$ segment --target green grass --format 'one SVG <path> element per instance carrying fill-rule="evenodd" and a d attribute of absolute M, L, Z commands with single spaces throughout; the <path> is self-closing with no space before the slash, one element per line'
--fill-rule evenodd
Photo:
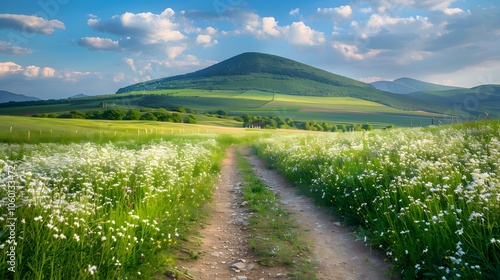
<path fill-rule="evenodd" d="M 248 206 L 253 214 L 248 220 L 250 224 L 249 228 L 252 232 L 252 236 L 249 241 L 251 249 L 259 255 L 259 264 L 266 266 L 283 266 L 290 267 L 291 271 L 291 279 L 318 279 L 315 275 L 316 263 L 312 259 L 312 254 L 310 250 L 311 245 L 305 241 L 301 235 L 297 222 L 293 219 L 292 214 L 281 205 L 280 198 L 266 186 L 264 182 L 255 175 L 252 167 L 243 155 L 239 151 L 238 156 L 238 166 L 243 176 L 243 200 L 248 202 Z"/>

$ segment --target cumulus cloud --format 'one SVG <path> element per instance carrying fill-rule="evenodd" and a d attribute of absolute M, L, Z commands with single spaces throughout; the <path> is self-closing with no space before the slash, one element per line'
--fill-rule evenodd
<path fill-rule="evenodd" d="M 175 12 L 170 8 L 168 8 L 160 14 L 155 14 L 150 12 L 133 14 L 135 13 L 127 12 L 121 15 L 116 15 L 107 20 L 103 20 L 92 18 L 88 20 L 88 25 L 97 31 L 123 36 L 129 37 L 133 40 L 142 45 L 148 45 L 169 42 L 175 42 L 184 39 L 186 36 L 179 31 L 180 27 L 175 21 Z"/>
<path fill-rule="evenodd" d="M 24 15 L 18 14 L 0 14 L 0 28 L 10 29 L 25 33 L 35 33 L 47 35 L 52 35 L 55 29 L 65 29 L 64 23 L 58 20 L 52 20 L 48 21 L 41 17 Z"/>
<path fill-rule="evenodd" d="M 13 62 L 0 62 L 0 77 L 9 77 L 22 75 L 21 76 L 27 79 L 48 78 L 57 77 L 61 78 L 61 74 L 56 72 L 54 68 L 48 67 L 40 67 L 32 65 L 24 67 L 24 68 L 20 65 Z"/>
<path fill-rule="evenodd" d="M 305 24 L 301 21 L 299 22 L 294 22 L 290 25 L 284 27 L 284 32 L 286 37 L 292 44 L 301 45 L 305 45 L 312 46 L 321 44 L 325 42 L 324 33 L 314 30 L 310 27 Z"/>
<path fill-rule="evenodd" d="M 10 42 L 2 41 L 0 41 L 0 52 L 9 55 L 20 55 L 31 54 L 32 52 L 32 50 L 30 49 L 12 45 Z"/>
<path fill-rule="evenodd" d="M 19 65 L 13 62 L 0 62 L 0 77 L 3 76 L 11 75 L 12 74 L 16 74 L 22 72 L 23 70 L 22 66 Z"/>
<path fill-rule="evenodd" d="M 353 12 L 351 6 L 349 5 L 344 5 L 346 6 L 342 6 L 333 8 L 317 8 L 317 12 L 319 15 L 327 17 L 332 19 L 336 21 L 343 21 L 347 20 L 351 18 Z"/>
<path fill-rule="evenodd" d="M 325 36 L 323 32 L 317 31 L 308 26 L 302 21 L 294 22 L 288 25 L 282 26 L 278 23 L 274 17 L 261 17 L 254 13 L 250 13 L 245 17 L 246 19 L 243 23 L 244 26 L 242 30 L 237 30 L 230 33 L 222 33 L 227 35 L 230 34 L 232 35 L 249 34 L 261 40 L 276 38 L 285 40 L 285 41 L 294 45 L 303 46 L 313 46 L 323 44 L 325 41 Z"/>
<path fill-rule="evenodd" d="M 119 51 L 127 51 L 131 52 L 158 55 L 165 55 L 170 59 L 174 59 L 185 52 L 187 49 L 199 46 L 206 48 L 218 44 L 217 38 L 218 34 L 218 30 L 210 26 L 205 28 L 196 27 L 193 22 L 185 18 L 187 13 L 183 11 L 178 16 L 172 8 L 168 8 L 159 14 L 149 12 L 139 13 L 134 13 L 128 12 L 105 19 L 100 19 L 93 16 L 87 20 L 87 24 L 96 31 L 105 33 L 116 36 L 118 39 L 94 37 L 84 37 L 77 43 L 81 46 L 94 50 Z"/>
<path fill-rule="evenodd" d="M 121 51 L 121 48 L 119 42 L 108 38 L 92 37 L 85 37 L 83 38 L 82 38 L 78 41 L 78 45 L 85 47 L 91 50 L 115 51 Z"/>
<path fill-rule="evenodd" d="M 217 35 L 217 30 L 212 27 L 208 27 L 204 29 L 198 28 L 197 30 L 199 34 L 197 35 L 196 39 L 196 43 L 202 45 L 206 48 L 214 45 L 218 44 L 218 40 L 213 37 Z"/>

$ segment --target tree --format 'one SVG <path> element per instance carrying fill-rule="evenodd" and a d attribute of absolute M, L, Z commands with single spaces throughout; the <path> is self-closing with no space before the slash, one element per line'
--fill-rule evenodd
<path fill-rule="evenodd" d="M 182 119 L 180 114 L 176 113 L 173 113 L 170 117 L 171 121 L 175 123 L 180 123 Z"/>
<path fill-rule="evenodd" d="M 184 124 L 185 123 L 195 124 L 197 122 L 196 118 L 192 115 L 188 115 L 184 120 Z"/>
<path fill-rule="evenodd" d="M 353 131 L 362 131 L 363 129 L 361 125 L 359 124 L 354 124 L 352 125 Z"/>
<path fill-rule="evenodd" d="M 341 132 L 346 132 L 347 130 L 347 128 L 345 124 L 339 124 L 341 125 L 337 125 L 338 130 L 343 131 Z"/>
<path fill-rule="evenodd" d="M 122 120 L 126 114 L 125 110 L 113 108 L 115 109 L 112 109 L 104 111 L 103 116 L 104 119 L 113 120 Z"/>
<path fill-rule="evenodd" d="M 85 119 L 86 117 L 86 116 L 83 112 L 79 111 L 71 111 L 68 113 L 66 113 L 59 115 L 59 118 L 63 118 L 80 119 Z"/>
<path fill-rule="evenodd" d="M 363 124 L 362 127 L 363 130 L 369 131 L 373 130 L 373 126 L 371 124 L 367 123 L 365 124 Z"/>
<path fill-rule="evenodd" d="M 144 114 L 143 114 L 140 119 L 140 120 L 157 121 L 157 118 L 153 113 L 149 112 Z"/>
<path fill-rule="evenodd" d="M 183 107 L 178 107 L 173 110 L 174 111 L 182 113 L 186 113 L 186 109 Z"/>
<path fill-rule="evenodd" d="M 219 110 L 215 112 L 217 113 L 216 114 L 223 116 L 227 116 L 228 114 L 229 113 L 223 110 Z"/>
<path fill-rule="evenodd" d="M 90 111 L 86 113 L 86 119 L 103 119 L 103 111 L 97 110 L 93 110 L 95 111 Z"/>
<path fill-rule="evenodd" d="M 129 109 L 123 119 L 126 120 L 139 120 L 141 118 L 142 114 L 138 109 Z"/>

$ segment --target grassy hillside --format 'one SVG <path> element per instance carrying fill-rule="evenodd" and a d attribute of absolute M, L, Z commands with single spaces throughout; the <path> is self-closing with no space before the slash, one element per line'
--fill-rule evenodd
<path fill-rule="evenodd" d="M 316 96 L 352 97 L 372 101 L 403 110 L 426 110 L 439 113 L 446 110 L 440 106 L 405 96 L 379 91 L 372 86 L 343 76 L 338 75 L 288 59 L 273 55 L 258 53 L 243 53 L 207 68 L 191 73 L 139 83 L 119 89 L 116 93 L 123 93 L 133 91 L 152 91 L 166 89 L 192 89 L 215 90 L 254 90 L 293 95 Z"/>
<path fill-rule="evenodd" d="M 444 91 L 427 91 L 409 94 L 414 98 L 441 105 L 442 106 L 450 108 L 450 112 L 457 111 L 465 111 L 475 118 L 485 118 L 487 113 L 489 118 L 500 118 L 500 85 L 485 85 L 481 86 L 468 89 L 460 89 Z"/>

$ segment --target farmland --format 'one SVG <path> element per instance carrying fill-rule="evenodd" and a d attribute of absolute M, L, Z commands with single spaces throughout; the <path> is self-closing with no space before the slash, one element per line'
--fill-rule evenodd
<path fill-rule="evenodd" d="M 164 267 L 175 267 L 175 255 L 170 250 L 185 241 L 192 233 L 192 222 L 198 220 L 199 209 L 210 200 L 214 184 L 219 176 L 219 164 L 227 146 L 235 143 L 255 145 L 259 155 L 297 187 L 334 211 L 345 223 L 356 227 L 358 236 L 370 246 L 385 253 L 394 266 L 394 272 L 408 279 L 427 277 L 435 278 L 494 279 L 499 277 L 500 258 L 500 173 L 500 122 L 492 121 L 450 126 L 419 128 L 401 128 L 360 132 L 310 133 L 288 130 L 263 131 L 239 128 L 141 121 L 120 121 L 0 117 L 0 194 L 2 198 L 1 219 L 3 234 L 0 238 L 1 254 L 1 278 L 6 278 L 11 266 L 9 253 L 15 252 L 16 277 L 68 279 L 85 279 L 148 278 L 155 274 L 155 264 Z M 275 102 L 279 102 L 281 96 L 275 96 Z"/>
<path fill-rule="evenodd" d="M 304 121 L 313 120 L 335 124 L 371 123 L 375 128 L 382 128 L 391 125 L 406 127 L 411 126 L 426 126 L 431 124 L 433 117 L 445 124 L 451 122 L 447 115 L 420 111 L 401 110 L 378 103 L 352 97 L 306 96 L 281 94 L 255 90 L 210 90 L 188 89 L 141 91 L 110 95 L 53 101 L 36 102 L 29 106 L 20 106 L 24 104 L 12 104 L 0 106 L 0 115 L 30 116 L 34 114 L 53 113 L 63 114 L 73 110 L 85 112 L 96 110 L 105 110 L 110 108 L 129 109 L 166 108 L 170 110 L 180 107 L 188 108 L 194 111 L 201 124 L 221 121 L 201 115 L 203 114 L 220 110 L 228 112 L 232 116 L 239 116 L 246 114 L 261 116 L 277 116 L 285 118 L 290 118 L 296 121 Z M 232 124 L 225 123 L 229 126 L 242 126 L 234 121 Z"/>

